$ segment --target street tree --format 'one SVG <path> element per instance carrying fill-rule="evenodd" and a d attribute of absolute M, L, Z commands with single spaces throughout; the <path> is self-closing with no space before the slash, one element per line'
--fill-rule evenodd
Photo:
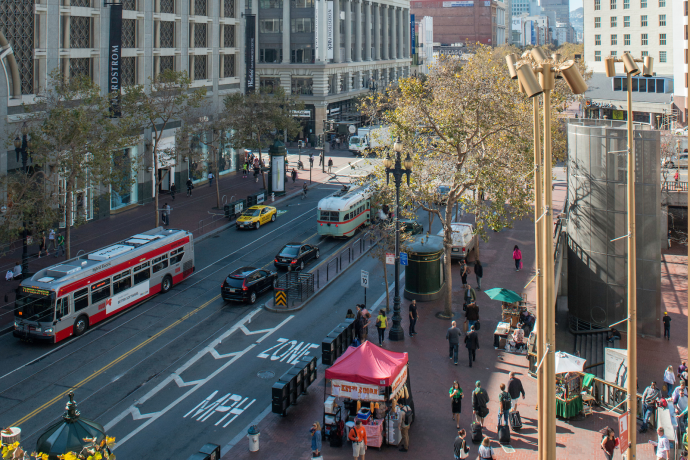
<path fill-rule="evenodd" d="M 185 70 L 180 72 L 167 69 L 154 77 L 150 78 L 148 88 L 140 85 L 129 88 L 126 94 L 122 98 L 122 111 L 136 117 L 138 124 L 142 130 L 151 132 L 151 146 L 147 151 L 147 161 L 152 169 L 152 181 L 154 185 L 155 227 L 159 227 L 159 186 L 165 180 L 170 166 L 178 155 L 175 147 L 162 147 L 161 142 L 170 124 L 183 118 L 189 110 L 200 106 L 206 94 L 206 88 L 191 88 L 192 82 Z M 160 169 L 166 170 L 164 175 L 159 174 Z"/>
<path fill-rule="evenodd" d="M 411 191 L 414 201 L 425 210 L 435 215 L 442 225 L 445 256 L 444 268 L 446 284 L 445 315 L 452 316 L 452 292 L 451 259 L 453 208 L 460 202 L 466 211 L 475 214 L 476 230 L 484 239 L 488 238 L 487 230 L 498 230 L 511 226 L 514 221 L 528 214 L 531 202 L 532 144 L 531 104 L 518 90 L 507 74 L 502 54 L 488 47 L 478 45 L 469 59 L 461 63 L 453 58 L 443 58 L 433 67 L 425 82 L 414 78 L 400 79 L 398 88 L 389 90 L 387 95 L 373 95 L 362 109 L 377 112 L 403 145 L 403 156 L 410 154 L 413 160 Z M 387 155 L 391 152 L 382 151 L 379 155 Z"/>
<path fill-rule="evenodd" d="M 71 229 L 87 220 L 89 203 L 99 191 L 107 190 L 114 182 L 121 184 L 125 178 L 131 178 L 131 172 L 115 166 L 113 162 L 114 153 L 138 142 L 139 134 L 133 117 L 124 114 L 122 118 L 111 118 L 111 102 L 108 95 L 102 95 L 100 89 L 89 77 L 77 76 L 65 80 L 58 69 L 50 74 L 49 90 L 37 96 L 36 104 L 30 108 L 26 115 L 31 157 L 34 173 L 31 177 L 35 184 L 26 184 L 25 190 L 45 189 L 45 208 L 58 208 L 60 213 L 59 220 L 65 225 L 65 249 L 67 258 L 71 258 Z"/>

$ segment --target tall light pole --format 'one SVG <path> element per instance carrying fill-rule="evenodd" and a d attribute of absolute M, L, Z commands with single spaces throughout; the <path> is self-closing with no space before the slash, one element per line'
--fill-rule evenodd
<path fill-rule="evenodd" d="M 538 434 L 539 432 L 539 460 L 547 460 L 556 459 L 556 411 L 555 386 L 555 289 L 552 229 L 553 222 L 552 209 L 552 174 L 551 129 L 551 106 L 550 95 L 555 86 L 555 78 L 564 78 L 574 94 L 583 94 L 588 88 L 573 60 L 563 61 L 558 53 L 549 57 L 538 47 L 519 57 L 513 54 L 506 57 L 511 78 L 518 80 L 521 89 L 530 99 L 543 94 L 544 110 L 544 146 L 542 177 L 535 180 L 543 182 L 544 212 L 537 217 L 535 224 L 537 242 L 541 236 L 543 246 L 541 253 L 543 275 L 541 305 L 537 305 L 537 314 L 540 327 L 538 331 L 539 389 L 540 401 Z M 535 104 L 535 167 L 539 167 L 538 123 L 537 108 Z M 535 196 L 535 205 L 539 207 L 539 198 Z M 535 194 L 541 191 L 535 188 Z M 538 81 L 535 72 L 539 74 Z"/>
<path fill-rule="evenodd" d="M 635 59 L 626 51 L 620 60 L 609 56 L 605 61 L 606 77 L 615 77 L 615 62 L 623 62 L 626 74 L 627 94 L 627 170 L 626 180 L 628 228 L 627 241 L 627 287 L 628 323 L 627 327 L 628 371 L 626 386 L 628 398 L 627 407 L 629 414 L 629 419 L 635 420 L 637 412 L 637 337 L 636 290 L 637 286 L 636 273 L 636 222 L 635 211 L 636 207 L 635 192 L 635 183 L 636 167 L 633 131 L 632 92 L 632 77 L 641 74 L 636 62 L 644 62 L 642 74 L 646 77 L 653 76 L 653 59 L 647 55 L 644 59 Z M 637 429 L 629 423 L 630 428 L 628 432 L 629 450 L 628 459 L 636 459 L 636 439 Z"/>
<path fill-rule="evenodd" d="M 399 222 L 400 206 L 400 187 L 402 183 L 403 175 L 407 175 L 407 183 L 409 187 L 410 174 L 412 167 L 412 161 L 409 152 L 403 162 L 401 160 L 402 144 L 398 138 L 393 147 L 395 154 L 395 159 L 394 163 L 389 154 L 384 161 L 388 186 L 391 173 L 393 176 L 396 190 L 395 231 L 395 253 L 394 276 L 394 307 L 393 324 L 389 334 L 389 339 L 393 341 L 400 341 L 404 339 L 404 332 L 401 325 L 399 281 L 399 264 L 400 230 Z"/>
<path fill-rule="evenodd" d="M 21 129 L 22 138 L 21 139 L 17 136 L 14 141 L 14 144 L 17 161 L 18 163 L 21 157 L 22 168 L 22 172 L 25 176 L 27 173 L 27 165 L 29 158 L 28 128 L 25 123 Z M 21 265 L 22 269 L 22 279 L 26 277 L 29 271 L 28 266 L 28 233 L 26 220 L 23 220 L 22 227 L 23 225 L 22 236 L 22 261 Z"/>

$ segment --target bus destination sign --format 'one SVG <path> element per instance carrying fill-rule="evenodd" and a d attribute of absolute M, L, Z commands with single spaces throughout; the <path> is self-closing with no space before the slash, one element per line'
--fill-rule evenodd
<path fill-rule="evenodd" d="M 22 286 L 22 293 L 38 295 L 47 296 L 51 295 L 49 290 L 39 289 L 35 287 L 27 286 Z"/>

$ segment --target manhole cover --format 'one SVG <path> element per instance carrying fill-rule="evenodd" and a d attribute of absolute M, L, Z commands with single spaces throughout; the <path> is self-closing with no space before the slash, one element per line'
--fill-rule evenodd
<path fill-rule="evenodd" d="M 271 371 L 267 370 L 262 370 L 257 373 L 257 376 L 262 379 L 269 379 L 274 377 L 275 375 L 275 373 Z"/>

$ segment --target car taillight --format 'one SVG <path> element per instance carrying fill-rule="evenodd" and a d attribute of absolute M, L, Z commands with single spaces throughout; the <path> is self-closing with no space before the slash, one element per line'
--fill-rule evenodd
<path fill-rule="evenodd" d="M 277 257 L 276 259 L 275 257 L 274 262 L 276 262 L 277 264 L 278 260 Z"/>
<path fill-rule="evenodd" d="M 296 264 L 297 263 L 297 259 L 293 259 L 291 262 L 291 264 Z"/>
<path fill-rule="evenodd" d="M 243 281 L 242 289 L 246 291 L 247 289 L 248 291 L 248 287 L 246 285 L 246 280 Z"/>
<path fill-rule="evenodd" d="M 463 248 L 463 252 L 465 252 L 466 248 L 464 246 Z"/>

